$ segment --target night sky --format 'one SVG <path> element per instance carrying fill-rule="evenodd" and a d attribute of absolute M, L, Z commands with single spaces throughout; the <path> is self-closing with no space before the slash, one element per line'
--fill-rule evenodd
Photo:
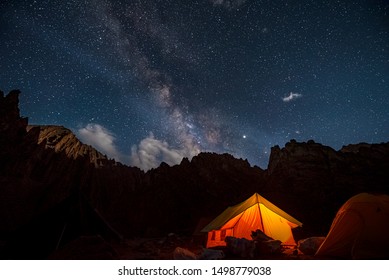
<path fill-rule="evenodd" d="M 197 1 L 149 0 L 120 1 L 108 0 L 4 0 L 0 4 L 0 89 L 6 93 L 12 89 L 21 89 L 20 103 L 21 115 L 29 117 L 30 124 L 47 124 L 62 125 L 70 129 L 84 142 L 92 145 L 105 154 L 126 164 L 138 166 L 146 170 L 164 161 L 171 165 L 180 162 L 183 157 L 192 157 L 202 151 L 222 153 L 226 152 L 266 169 L 271 147 L 277 145 L 282 146 L 291 139 L 302 141 L 312 140 L 339 149 L 346 144 L 363 142 L 376 143 L 389 141 L 389 1 L 319 1 L 201 0 Z"/>

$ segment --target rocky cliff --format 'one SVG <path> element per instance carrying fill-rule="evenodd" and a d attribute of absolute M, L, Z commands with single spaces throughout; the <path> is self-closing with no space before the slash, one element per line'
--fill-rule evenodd
<path fill-rule="evenodd" d="M 308 227 L 313 227 L 314 231 L 325 232 L 333 219 L 333 215 L 344 202 L 353 195 L 362 192 L 385 193 L 389 192 L 389 151 L 389 143 L 373 144 L 363 143 L 345 146 L 339 151 L 315 142 L 311 140 L 306 143 L 299 143 L 293 140 L 285 144 L 284 149 L 277 146 L 272 148 L 268 168 L 266 172 L 266 181 L 267 189 L 290 198 L 299 215 L 300 219 L 305 221 Z"/>
<path fill-rule="evenodd" d="M 27 119 L 19 117 L 18 101 L 19 91 L 13 91 L 6 96 L 0 94 L 0 201 L 0 246 L 4 245 L 0 252 L 7 257 L 24 258 L 46 257 L 48 253 L 63 243 L 83 234 L 101 233 L 101 225 L 94 220 L 103 220 L 105 224 L 109 224 L 105 217 L 112 213 L 120 218 L 122 208 L 129 209 L 122 203 L 122 196 L 128 195 L 139 183 L 143 172 L 137 168 L 126 167 L 108 159 L 91 147 L 81 143 L 70 130 L 57 126 L 27 126 Z M 119 206 L 111 207 L 120 201 Z"/>
<path fill-rule="evenodd" d="M 389 143 L 348 145 L 338 151 L 311 141 L 306 143 L 288 142 L 283 149 L 277 146 L 272 149 L 267 171 L 250 165 L 246 160 L 237 159 L 228 154 L 201 153 L 190 161 L 184 158 L 179 165 L 169 166 L 163 162 L 160 167 L 145 173 L 138 168 L 128 167 L 108 158 L 90 146 L 82 144 L 71 131 L 61 126 L 28 126 L 27 119 L 20 117 L 18 106 L 19 91 L 13 91 L 6 96 L 0 94 L 0 249 L 3 258 L 44 258 L 57 248 L 81 235 L 99 234 L 107 238 L 126 236 L 157 236 L 172 232 L 191 235 L 199 220 L 205 217 L 213 218 L 228 206 L 241 202 L 254 192 L 258 192 L 304 223 L 302 234 L 326 234 L 338 207 L 351 196 L 359 192 L 378 192 L 389 193 Z"/>

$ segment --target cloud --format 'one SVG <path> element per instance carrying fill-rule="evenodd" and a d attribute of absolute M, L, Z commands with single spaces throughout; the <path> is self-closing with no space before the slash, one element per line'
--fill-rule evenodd
<path fill-rule="evenodd" d="M 285 97 L 282 98 L 283 102 L 289 102 L 295 99 L 303 97 L 302 96 L 302 94 L 290 92 L 289 96 Z"/>
<path fill-rule="evenodd" d="M 105 154 L 110 158 L 120 161 L 121 157 L 114 142 L 116 139 L 114 134 L 107 129 L 102 126 L 102 125 L 90 123 L 85 127 L 78 130 L 78 135 L 81 141 L 86 144 L 91 145 L 99 151 Z"/>
<path fill-rule="evenodd" d="M 180 163 L 183 158 L 186 157 L 190 159 L 196 155 L 200 152 L 199 148 L 195 145 L 188 144 L 189 142 L 185 143 L 187 144 L 180 148 L 171 148 L 167 142 L 156 139 L 151 132 L 150 135 L 141 141 L 138 145 L 134 145 L 131 150 L 130 164 L 138 167 L 146 171 L 152 168 L 157 168 L 160 164 L 160 162 L 164 162 L 170 165 L 174 165 Z"/>

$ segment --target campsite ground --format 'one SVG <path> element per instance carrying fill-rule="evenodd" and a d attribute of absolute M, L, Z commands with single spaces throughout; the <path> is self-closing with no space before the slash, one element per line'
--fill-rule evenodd
<path fill-rule="evenodd" d="M 199 242 L 188 237 L 179 237 L 175 235 L 171 235 L 171 236 L 159 238 L 145 238 L 129 239 L 120 244 L 114 245 L 120 259 L 156 259 L 165 260 L 174 259 L 174 250 L 178 247 L 183 248 L 191 252 L 196 256 L 200 256 L 204 250 L 204 246 Z M 281 260 L 311 260 L 316 258 L 313 256 L 305 255 L 299 251 L 293 248 L 284 250 L 282 253 L 274 254 L 261 254 L 257 255 L 253 258 L 248 257 L 244 258 L 233 254 L 228 251 L 226 247 L 219 247 L 214 250 L 222 250 L 225 256 L 225 259 L 258 259 Z"/>
<path fill-rule="evenodd" d="M 178 247 L 184 248 L 192 252 L 197 255 L 202 253 L 203 246 L 197 242 L 194 242 L 192 238 L 180 237 L 174 234 L 171 234 L 166 237 L 154 238 L 139 238 L 127 239 L 119 244 L 114 245 L 114 247 L 117 252 L 120 259 L 158 259 L 165 260 L 174 258 L 173 256 L 174 250 Z"/>
<path fill-rule="evenodd" d="M 75 259 L 79 260 L 84 259 L 97 259 L 148 260 L 171 260 L 177 258 L 174 253 L 176 248 L 183 248 L 192 254 L 183 257 L 190 259 L 194 256 L 200 256 L 204 250 L 204 246 L 201 240 L 195 239 L 192 237 L 185 237 L 174 234 L 167 235 L 169 236 L 154 238 L 135 238 L 118 241 L 107 242 L 99 236 L 82 237 L 68 244 L 51 255 L 49 259 Z M 293 248 L 283 250 L 282 253 L 272 254 L 257 254 L 253 257 L 244 257 L 233 254 L 225 247 L 213 248 L 224 252 L 224 259 L 234 260 L 243 259 L 282 260 L 310 260 L 319 259 L 311 255 L 305 255 L 301 252 Z"/>

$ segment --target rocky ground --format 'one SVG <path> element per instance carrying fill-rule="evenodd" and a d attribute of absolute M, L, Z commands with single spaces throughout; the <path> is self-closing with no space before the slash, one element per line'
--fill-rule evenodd
<path fill-rule="evenodd" d="M 311 254 L 303 254 L 300 250 L 291 247 L 283 249 L 281 252 L 271 254 L 267 253 L 257 254 L 253 256 L 243 256 L 233 253 L 226 247 L 222 247 L 207 249 L 201 244 L 197 242 L 191 237 L 180 237 L 174 234 L 168 236 L 157 238 L 137 238 L 127 239 L 120 242 L 107 242 L 99 236 L 82 237 L 60 249 L 51 255 L 49 259 L 100 259 L 145 260 L 163 260 L 186 259 L 193 259 L 193 255 L 198 259 L 205 259 L 208 257 L 204 257 L 204 250 L 223 252 L 223 256 L 208 253 L 209 259 L 246 259 L 291 260 L 306 260 L 319 259 Z M 177 255 L 177 247 L 191 253 L 190 255 Z"/>

